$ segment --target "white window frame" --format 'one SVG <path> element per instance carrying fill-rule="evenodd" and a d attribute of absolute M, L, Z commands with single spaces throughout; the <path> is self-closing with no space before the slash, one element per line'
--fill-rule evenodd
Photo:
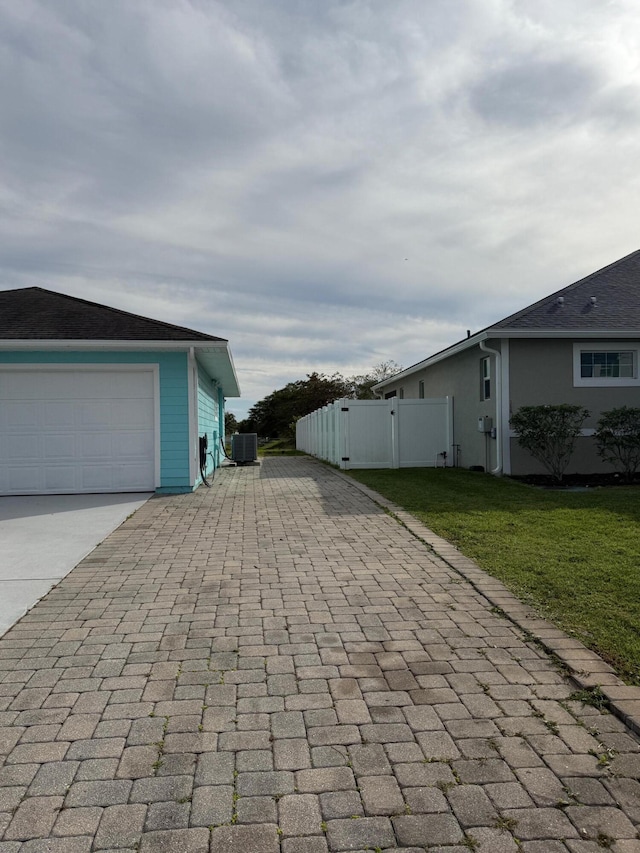
<path fill-rule="evenodd" d="M 594 342 L 585 341 L 573 344 L 573 387 L 627 387 L 640 386 L 639 368 L 640 342 L 616 341 L 600 341 Z M 586 378 L 581 376 L 581 353 L 586 352 L 629 352 L 633 352 L 633 377 L 592 377 Z"/>

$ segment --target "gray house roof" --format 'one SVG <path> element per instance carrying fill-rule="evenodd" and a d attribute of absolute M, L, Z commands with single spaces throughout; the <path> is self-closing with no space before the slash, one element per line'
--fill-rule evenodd
<path fill-rule="evenodd" d="M 604 333 L 609 337 L 640 336 L 640 249 L 519 311 L 440 351 L 372 387 L 377 391 L 405 377 L 491 338 L 528 337 L 568 337 L 574 335 L 590 338 Z"/>
<path fill-rule="evenodd" d="M 623 258 L 550 295 L 528 307 L 488 327 L 486 331 L 510 329 L 599 330 L 640 330 L 640 249 Z"/>
<path fill-rule="evenodd" d="M 225 342 L 223 338 L 216 337 L 182 327 L 147 318 L 78 298 L 36 287 L 0 291 L 0 339 L 7 340 L 156 341 Z"/>

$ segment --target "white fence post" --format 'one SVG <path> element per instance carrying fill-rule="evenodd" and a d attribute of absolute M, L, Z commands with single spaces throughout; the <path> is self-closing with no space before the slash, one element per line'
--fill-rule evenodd
<path fill-rule="evenodd" d="M 395 469 L 400 467 L 400 448 L 399 443 L 401 414 L 399 405 L 400 401 L 399 397 L 389 398 L 390 431 L 391 453 L 392 462 L 391 467 Z"/>

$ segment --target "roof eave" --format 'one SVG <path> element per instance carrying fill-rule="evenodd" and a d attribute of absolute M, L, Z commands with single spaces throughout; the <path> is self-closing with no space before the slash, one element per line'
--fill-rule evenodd
<path fill-rule="evenodd" d="M 110 350 L 145 350 L 150 349 L 157 350 L 168 349 L 187 350 L 192 347 L 208 347 L 228 349 L 228 341 L 224 339 L 214 340 L 137 340 L 120 339 L 114 340 L 100 339 L 14 339 L 2 338 L 0 342 L 0 349 L 35 349 L 44 350 L 48 349 L 57 350 L 61 349 Z"/>
<path fill-rule="evenodd" d="M 239 384 L 231 352 L 228 346 L 222 347 L 218 346 L 210 347 L 202 345 L 198 347 L 194 347 L 196 359 L 212 377 L 216 379 L 222 389 L 224 397 L 241 397 Z"/>
<path fill-rule="evenodd" d="M 629 329 L 608 329 L 604 328 L 596 329 L 522 329 L 489 327 L 481 332 L 477 333 L 426 359 L 371 387 L 374 392 L 457 354 L 469 348 L 478 345 L 482 340 L 508 338 L 553 339 L 572 338 L 601 339 L 626 339 L 640 336 L 639 328 Z"/>
<path fill-rule="evenodd" d="M 457 343 L 402 371 L 384 380 L 371 387 L 374 392 L 398 380 L 411 375 L 430 366 L 478 344 L 489 337 L 486 330 L 477 333 Z"/>
<path fill-rule="evenodd" d="M 619 338 L 623 339 L 640 336 L 640 329 L 636 328 L 614 329 L 601 328 L 595 329 L 574 328 L 570 329 L 543 329 L 491 328 L 487 330 L 487 337 L 498 338 L 582 338 L 598 339 L 603 338 Z"/>

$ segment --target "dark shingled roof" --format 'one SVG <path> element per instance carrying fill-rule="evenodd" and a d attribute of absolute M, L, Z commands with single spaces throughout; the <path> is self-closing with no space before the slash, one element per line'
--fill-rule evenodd
<path fill-rule="evenodd" d="M 183 341 L 226 342 L 226 340 L 182 327 L 143 317 L 113 308 L 37 287 L 0 291 L 0 340 L 64 340 Z"/>
<path fill-rule="evenodd" d="M 487 332 L 504 329 L 539 330 L 640 330 L 640 249 L 487 328 Z M 560 296 L 564 299 L 562 305 L 557 301 Z"/>

